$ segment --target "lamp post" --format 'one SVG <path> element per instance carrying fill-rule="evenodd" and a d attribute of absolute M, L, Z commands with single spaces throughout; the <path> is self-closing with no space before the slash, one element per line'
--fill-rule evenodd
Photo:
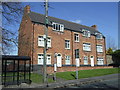
<path fill-rule="evenodd" d="M 45 0 L 45 24 L 44 37 L 43 35 L 44 41 L 44 56 L 43 69 L 44 75 L 43 82 L 46 83 L 47 81 L 47 72 L 46 68 L 47 68 L 46 64 L 47 58 L 47 53 L 46 55 L 47 51 L 47 45 L 48 31 L 48 0 Z"/>

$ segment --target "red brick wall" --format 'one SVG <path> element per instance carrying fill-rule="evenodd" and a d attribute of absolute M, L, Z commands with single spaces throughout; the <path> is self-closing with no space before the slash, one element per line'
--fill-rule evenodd
<path fill-rule="evenodd" d="M 91 67 L 87 67 L 83 66 L 85 67 L 78 67 L 78 70 L 83 70 L 96 69 L 109 68 L 114 68 L 111 66 L 99 66 Z M 72 67 L 68 66 L 67 67 L 57 68 L 57 71 L 55 72 L 63 72 L 72 71 L 76 71 L 76 67 Z M 53 73 L 54 73 L 54 67 L 47 67 L 47 73 L 50 73 L 48 74 Z"/>
<path fill-rule="evenodd" d="M 31 49 L 32 41 L 31 43 L 32 37 L 32 23 L 27 15 L 24 15 L 22 19 L 22 21 L 19 29 L 19 33 L 18 46 L 18 55 L 21 56 L 31 56 Z"/>
<path fill-rule="evenodd" d="M 104 58 L 104 64 L 106 64 L 105 47 L 105 39 L 100 40 L 96 40 L 94 36 L 92 34 L 90 38 L 83 37 L 82 34 L 83 33 L 78 33 L 79 34 L 80 41 L 78 42 L 74 42 L 74 33 L 77 33 L 77 32 L 70 31 L 68 30 L 64 30 L 64 32 L 62 33 L 54 31 L 53 31 L 51 27 L 49 27 L 48 30 L 48 36 L 50 36 L 51 40 L 51 48 L 48 49 L 47 53 L 51 55 L 51 59 L 52 63 L 51 63 L 53 66 L 54 62 L 54 53 L 60 53 L 62 56 L 62 65 L 65 65 L 65 55 L 70 55 L 71 57 L 71 65 L 75 65 L 75 54 L 74 50 L 77 49 L 81 50 L 79 51 L 80 55 L 81 61 L 80 59 L 80 64 L 83 65 L 83 55 L 88 56 L 89 60 L 88 59 L 88 64 L 92 64 L 90 62 L 90 56 L 94 56 L 94 61 L 96 65 L 97 63 L 97 56 L 100 56 Z M 38 47 L 38 36 L 43 35 L 44 35 L 44 25 L 40 24 L 36 24 L 32 23 L 27 15 L 24 15 L 20 26 L 19 33 L 19 47 L 18 54 L 21 56 L 30 56 L 33 62 L 31 63 L 34 64 L 38 64 L 38 54 L 43 53 L 43 49 L 42 47 Z M 88 52 L 83 51 L 83 43 L 90 43 L 91 45 L 91 50 L 92 51 Z M 96 53 L 96 45 L 98 44 L 102 44 L 103 46 L 103 53 Z M 59 71 L 65 71 L 74 70 L 76 68 L 70 67 L 61 67 Z M 70 40 L 70 50 L 65 49 L 65 40 Z M 53 71 L 53 67 L 49 67 L 52 71 Z M 84 68 L 86 67 L 79 67 L 80 69 Z M 96 67 L 89 67 L 92 68 L 98 68 Z"/>

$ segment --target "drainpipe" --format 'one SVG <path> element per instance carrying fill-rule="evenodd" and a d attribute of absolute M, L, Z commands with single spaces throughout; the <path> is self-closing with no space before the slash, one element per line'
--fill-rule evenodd
<path fill-rule="evenodd" d="M 32 62 L 32 66 L 31 64 L 32 67 L 32 70 L 30 71 L 33 71 L 33 58 L 34 46 L 34 26 L 35 24 L 33 22 L 33 26 L 32 37 L 33 35 L 32 40 L 32 60 L 31 58 Z"/>
<path fill-rule="evenodd" d="M 72 66 L 73 64 L 73 55 L 74 57 L 73 52 L 74 52 L 73 47 L 73 33 L 72 35 L 73 32 L 71 30 L 71 41 L 72 45 L 71 43 L 72 55 Z"/>
<path fill-rule="evenodd" d="M 96 66 L 97 64 L 97 48 L 96 49 Z M 96 36 L 95 35 L 95 43 L 97 47 L 97 41 Z"/>

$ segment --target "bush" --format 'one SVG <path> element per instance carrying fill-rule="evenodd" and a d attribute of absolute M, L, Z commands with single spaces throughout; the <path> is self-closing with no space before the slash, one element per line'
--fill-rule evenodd
<path fill-rule="evenodd" d="M 116 50 L 116 51 L 112 53 L 113 64 L 114 63 L 118 68 L 120 65 L 120 50 Z"/>

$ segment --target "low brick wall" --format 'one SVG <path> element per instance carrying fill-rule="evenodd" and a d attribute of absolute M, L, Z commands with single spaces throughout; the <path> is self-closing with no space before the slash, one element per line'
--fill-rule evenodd
<path fill-rule="evenodd" d="M 88 66 L 84 66 L 82 67 L 78 67 L 78 70 L 83 70 L 96 69 L 109 68 L 113 68 L 113 66 L 93 66 L 95 67 Z M 57 72 L 61 72 L 72 71 L 76 71 L 76 67 L 74 66 L 67 66 L 65 67 L 59 67 L 57 68 Z M 54 73 L 54 67 L 47 67 L 47 71 L 50 75 L 50 73 Z"/>

